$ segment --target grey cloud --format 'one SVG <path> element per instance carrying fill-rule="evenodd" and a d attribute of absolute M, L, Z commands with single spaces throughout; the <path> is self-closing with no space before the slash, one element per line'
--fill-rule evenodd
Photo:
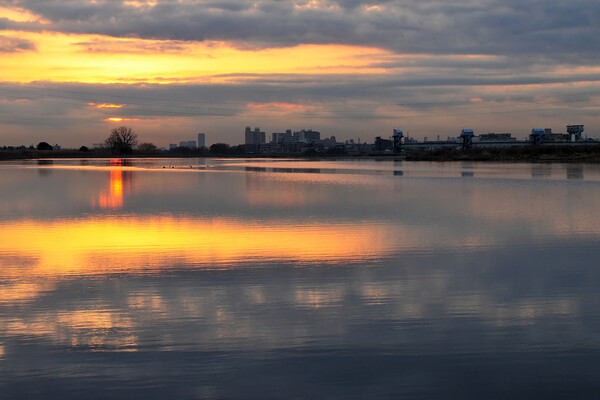
<path fill-rule="evenodd" d="M 320 9 L 294 8 L 302 2 L 258 0 L 254 3 L 229 1 L 223 2 L 208 1 L 188 2 L 161 1 L 154 7 L 132 7 L 115 0 L 84 3 L 77 1 L 61 1 L 14 0 L 2 2 L 28 9 L 53 22 L 37 28 L 80 33 L 94 33 L 114 36 L 182 40 L 224 40 L 236 42 L 245 47 L 273 47 L 312 43 L 334 43 L 376 46 L 399 52 L 446 54 L 485 54 L 538 56 L 544 55 L 555 60 L 570 60 L 575 63 L 592 63 L 598 61 L 598 49 L 600 45 L 600 4 L 589 0 L 577 0 L 562 4 L 538 0 L 524 2 L 493 0 L 470 0 L 447 2 L 432 0 L 394 0 L 377 2 L 356 0 L 322 2 L 326 7 Z M 366 7 L 376 5 L 382 7 L 382 11 L 367 12 Z"/>
<path fill-rule="evenodd" d="M 232 11 L 236 12 L 243 11 L 247 10 L 252 7 L 252 4 L 248 2 L 232 1 L 210 1 L 206 3 L 207 8 L 212 9 Z"/>
<path fill-rule="evenodd" d="M 101 40 L 98 39 L 87 42 L 78 42 L 73 44 L 79 46 L 85 51 L 93 53 L 108 53 L 147 54 L 148 52 L 171 53 L 180 53 L 186 49 L 186 43 L 175 41 L 165 41 L 148 43 L 146 42 L 140 42 L 135 40 L 114 42 L 115 41 Z"/>
<path fill-rule="evenodd" d="M 35 43 L 25 39 L 11 37 L 1 36 L 0 34 L 0 53 L 8 53 L 25 52 L 36 51 Z"/>
<path fill-rule="evenodd" d="M 483 74 L 475 76 L 469 71 L 446 78 L 433 70 L 428 72 L 357 76 L 343 75 L 253 75 L 251 80 L 240 79 L 236 84 L 172 84 L 168 85 L 130 84 L 99 85 L 34 83 L 29 85 L 2 84 L 3 93 L 9 104 L 0 105 L 0 109 L 11 114 L 16 123 L 28 124 L 34 122 L 26 116 L 38 115 L 46 117 L 58 116 L 57 123 L 64 123 L 64 116 L 72 115 L 74 121 L 93 112 L 96 120 L 110 116 L 119 116 L 131 118 L 168 117 L 228 117 L 263 118 L 263 112 L 246 109 L 246 103 L 265 103 L 274 102 L 304 104 L 311 107 L 296 117 L 352 118 L 370 115 L 381 119 L 393 117 L 395 112 L 413 111 L 418 112 L 440 108 L 447 114 L 462 106 L 475 107 L 475 112 L 494 111 L 493 107 L 503 105 L 503 110 L 519 112 L 522 104 L 527 103 L 540 108 L 562 107 L 566 115 L 583 107 L 597 106 L 600 100 L 596 94 L 600 86 L 600 76 L 587 74 L 552 77 L 540 72 L 539 77 L 532 72 L 524 76 L 512 77 L 509 72 L 498 76 Z M 125 104 L 121 110 L 98 110 L 87 105 L 91 102 Z M 535 89 L 530 86 L 535 83 L 567 83 L 584 81 L 589 83 L 575 87 L 568 85 L 538 85 Z M 29 102 L 22 104 L 11 102 L 19 98 L 29 98 Z M 482 103 L 472 104 L 471 98 L 482 98 Z M 249 78 L 248 73 L 239 78 Z M 376 113 L 377 109 L 388 110 Z M 227 75 L 233 79 L 239 76 Z M 484 106 L 493 108 L 482 110 Z"/>

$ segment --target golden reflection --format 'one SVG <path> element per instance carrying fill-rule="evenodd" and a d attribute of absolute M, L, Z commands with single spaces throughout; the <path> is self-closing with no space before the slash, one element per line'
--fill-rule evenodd
<path fill-rule="evenodd" d="M 88 310 L 50 311 L 23 318 L 9 318 L 4 320 L 3 333 L 8 336 L 29 336 L 34 335 L 48 338 L 58 343 L 62 343 L 75 347 L 86 347 L 97 350 L 106 349 L 121 351 L 137 351 L 137 339 L 133 332 L 135 326 L 129 317 L 110 309 L 103 309 L 95 310 Z"/>
<path fill-rule="evenodd" d="M 120 169 L 110 169 L 110 181 L 108 190 L 101 191 L 98 197 L 97 202 L 92 199 L 92 206 L 104 209 L 119 209 L 123 207 L 124 201 L 124 195 L 130 192 L 131 188 L 131 181 L 132 175 L 131 171 L 127 171 Z M 110 163 L 111 167 L 116 167 L 121 165 L 121 160 L 111 160 Z"/>
<path fill-rule="evenodd" d="M 72 330 L 82 330 L 105 329 L 109 329 L 117 327 L 122 328 L 132 328 L 132 324 L 130 320 L 110 310 L 74 310 L 76 311 L 63 312 L 58 315 L 57 321 L 59 324 Z"/>
<path fill-rule="evenodd" d="M 14 254 L 31 256 L 27 264 L 19 263 L 19 257 L 0 257 L 0 279 L 20 279 L 24 276 L 38 276 L 91 275 L 118 272 L 140 273 L 154 271 L 174 265 L 181 266 L 192 264 L 223 268 L 230 263 L 254 261 L 274 261 L 312 263 L 326 263 L 373 259 L 391 247 L 391 227 L 381 224 L 369 224 L 359 223 L 336 225 L 320 222 L 301 225 L 278 222 L 238 221 L 227 219 L 199 219 L 162 216 L 158 217 L 107 217 L 95 219 L 38 221 L 32 220 L 0 223 L 0 242 Z"/>
<path fill-rule="evenodd" d="M 295 293 L 295 301 L 297 305 L 312 308 L 319 308 L 323 306 L 328 306 L 336 303 L 340 303 L 343 297 L 344 293 L 343 287 L 333 287 L 335 288 L 315 289 L 298 289 Z"/>
<path fill-rule="evenodd" d="M 34 300 L 41 296 L 43 292 L 51 291 L 55 289 L 55 285 L 48 283 L 24 282 L 22 283 L 6 283 L 0 286 L 0 305 L 5 304 L 14 304 L 20 302 L 25 302 Z"/>
<path fill-rule="evenodd" d="M 151 312 L 156 315 L 159 314 L 166 314 L 168 310 L 161 296 L 157 295 L 136 295 L 138 296 L 133 296 L 128 299 L 128 304 L 129 308 L 139 311 L 146 311 Z"/>

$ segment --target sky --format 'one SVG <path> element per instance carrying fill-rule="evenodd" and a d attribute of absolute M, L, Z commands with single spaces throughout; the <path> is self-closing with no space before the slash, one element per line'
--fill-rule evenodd
<path fill-rule="evenodd" d="M 555 132 L 566 132 L 566 124 L 585 124 L 584 136 L 600 138 L 600 2 L 589 0 L 392 0 L 372 1 L 350 0 L 194 0 L 119 1 L 115 0 L 0 0 L 0 146 L 37 144 L 40 140 L 70 148 L 103 142 L 112 128 L 123 125 L 133 128 L 142 142 L 151 142 L 162 148 L 205 132 L 207 145 L 219 142 L 243 144 L 245 126 L 258 127 L 267 133 L 306 129 L 320 130 L 322 137 L 336 136 L 339 141 L 349 139 L 372 142 L 375 136 L 389 137 L 396 127 L 415 139 L 456 137 L 464 127 L 474 129 L 476 134 L 509 132 L 522 139 L 534 128 L 550 128 Z"/>

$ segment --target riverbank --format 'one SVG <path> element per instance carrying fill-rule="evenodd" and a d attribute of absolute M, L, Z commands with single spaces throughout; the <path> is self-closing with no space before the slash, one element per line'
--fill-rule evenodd
<path fill-rule="evenodd" d="M 453 149 L 442 149 L 426 151 L 414 151 L 405 153 L 405 159 L 408 161 L 483 161 L 506 162 L 573 162 L 600 163 L 600 146 L 596 145 L 570 146 L 545 146 L 521 146 L 489 148 Z"/>
<path fill-rule="evenodd" d="M 0 161 L 73 158 L 79 159 L 110 158 L 271 158 L 275 159 L 282 158 L 307 159 L 314 160 L 322 159 L 326 160 L 361 159 L 388 159 L 412 161 L 436 161 L 440 162 L 463 161 L 504 162 L 533 162 L 537 163 L 552 162 L 565 162 L 600 163 L 600 145 L 558 146 L 520 146 L 489 148 L 420 150 L 410 151 L 403 151 L 400 155 L 389 152 L 369 153 L 322 153 L 314 152 L 297 154 L 297 153 L 240 154 L 192 151 L 185 153 L 180 153 L 167 151 L 145 152 L 135 151 L 131 154 L 114 154 L 109 151 L 102 149 L 83 151 L 71 149 L 51 150 L 23 149 L 0 150 Z"/>
<path fill-rule="evenodd" d="M 28 160 L 58 158 L 62 158 L 66 159 L 71 158 L 87 158 L 91 159 L 98 158 L 271 158 L 275 159 L 282 158 L 313 159 L 375 158 L 382 159 L 396 159 L 402 156 L 391 152 L 373 153 L 345 153 L 347 152 L 329 153 L 308 152 L 302 153 L 254 153 L 250 154 L 238 153 L 219 153 L 195 151 L 191 151 L 184 153 L 167 151 L 145 152 L 135 151 L 130 154 L 114 154 L 109 151 L 101 149 L 82 151 L 70 149 L 52 150 L 22 149 L 8 150 L 0 150 L 0 161 L 19 160 Z"/>

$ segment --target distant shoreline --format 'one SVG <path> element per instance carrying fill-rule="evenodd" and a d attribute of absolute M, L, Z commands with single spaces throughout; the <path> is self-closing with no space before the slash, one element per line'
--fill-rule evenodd
<path fill-rule="evenodd" d="M 268 158 L 275 159 L 282 158 L 316 160 L 371 159 L 440 162 L 473 161 L 482 162 L 515 162 L 548 163 L 556 162 L 565 163 L 600 163 L 600 145 L 564 146 L 541 146 L 520 146 L 491 148 L 447 149 L 404 151 L 399 154 L 386 152 L 379 153 L 307 154 L 284 153 L 272 154 L 226 154 L 204 153 L 177 154 L 162 152 L 149 153 L 115 154 L 101 150 L 82 151 L 65 149 L 61 150 L 47 150 L 25 149 L 6 150 L 0 149 L 0 161 L 52 159 L 88 159 L 111 158 L 179 158 L 183 159 L 194 158 Z"/>
<path fill-rule="evenodd" d="M 181 154 L 165 152 L 148 153 L 134 152 L 131 154 L 115 154 L 105 151 L 92 150 L 88 151 L 68 150 L 37 150 L 33 149 L 21 150 L 4 150 L 0 149 L 0 161 L 21 160 L 52 159 L 89 159 L 112 158 L 179 158 L 183 159 L 198 158 L 260 158 L 283 159 L 281 158 L 314 160 L 319 159 L 343 159 L 358 158 L 395 159 L 402 158 L 403 154 L 395 154 L 390 152 L 382 153 L 359 153 L 320 154 L 282 153 L 269 153 L 265 154 L 261 153 L 243 154 L 237 153 L 233 154 L 229 153 L 205 153 L 193 152 L 185 154 Z"/>
<path fill-rule="evenodd" d="M 492 147 L 483 147 L 467 149 L 441 149 L 425 151 L 413 151 L 405 153 L 405 160 L 410 161 L 470 161 L 493 162 L 524 162 L 541 163 L 556 162 L 567 163 L 571 162 L 592 163 L 600 163 L 600 145 L 590 145 L 572 146 L 568 145 L 556 146 L 535 146 Z"/>

